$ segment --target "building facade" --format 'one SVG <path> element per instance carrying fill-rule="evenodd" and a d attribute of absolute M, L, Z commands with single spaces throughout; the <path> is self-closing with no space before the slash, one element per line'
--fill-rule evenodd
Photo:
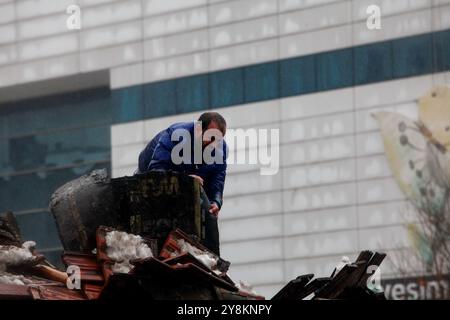
<path fill-rule="evenodd" d="M 107 168 L 113 177 L 132 175 L 137 168 L 137 155 L 155 134 L 173 122 L 195 120 L 204 110 L 215 110 L 224 115 L 231 129 L 278 129 L 280 136 L 280 168 L 276 175 L 261 175 L 259 166 L 230 165 L 226 181 L 223 209 L 220 214 L 220 231 L 223 258 L 232 261 L 231 278 L 249 281 L 259 293 L 270 297 L 288 281 L 301 274 L 314 273 L 318 276 L 328 276 L 344 254 L 353 259 L 363 249 L 386 251 L 391 257 L 412 246 L 404 224 L 409 221 L 407 201 L 394 178 L 386 157 L 381 134 L 372 114 L 378 111 L 393 111 L 415 119 L 418 112 L 417 100 L 435 86 L 450 85 L 450 1 L 442 0 L 147 0 L 0 0 L 0 211 L 13 210 L 26 237 L 37 241 L 40 250 L 56 261 L 62 249 L 47 208 L 49 196 L 61 184 L 96 168 Z M 66 8 L 75 4 L 80 8 L 81 29 L 68 29 Z M 369 30 L 367 7 L 373 4 L 381 8 L 381 29 Z M 383 265 L 382 276 L 394 276 L 395 266 L 388 260 Z"/>

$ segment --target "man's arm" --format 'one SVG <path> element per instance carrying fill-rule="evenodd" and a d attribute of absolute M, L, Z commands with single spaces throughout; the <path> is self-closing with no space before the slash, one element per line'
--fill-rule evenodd
<path fill-rule="evenodd" d="M 208 180 L 208 184 L 207 188 L 211 204 L 217 206 L 217 208 L 212 208 L 213 213 L 217 215 L 222 206 L 223 202 L 223 193 L 226 174 L 226 165 L 222 165 L 220 169 L 214 173 L 212 175 Z"/>
<path fill-rule="evenodd" d="M 147 170 L 168 170 L 173 169 L 173 163 L 171 159 L 171 154 L 173 147 L 173 143 L 171 140 L 170 134 L 168 132 L 164 132 L 160 137 L 158 142 L 155 148 L 149 164 Z"/>

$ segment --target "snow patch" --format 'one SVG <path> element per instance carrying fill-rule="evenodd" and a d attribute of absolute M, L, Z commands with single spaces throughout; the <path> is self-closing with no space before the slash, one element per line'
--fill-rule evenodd
<path fill-rule="evenodd" d="M 32 283 L 32 282 L 21 275 L 15 275 L 7 273 L 1 273 L 0 271 L 0 284 L 19 285 L 26 285 Z"/>
<path fill-rule="evenodd" d="M 152 251 L 140 236 L 118 231 L 111 231 L 106 234 L 106 242 L 107 246 L 106 253 L 109 258 L 115 262 L 111 270 L 116 273 L 128 273 L 133 267 L 130 262 L 130 260 L 147 258 L 153 257 Z"/>
<path fill-rule="evenodd" d="M 36 245 L 36 243 L 32 241 L 27 241 L 21 247 L 11 246 L 0 246 L 0 270 L 6 270 L 7 267 L 12 266 L 17 266 L 29 263 L 33 261 L 36 257 L 32 253 Z"/>
<path fill-rule="evenodd" d="M 216 268 L 218 260 L 217 258 L 207 252 L 200 250 L 200 249 L 193 246 L 189 243 L 187 242 L 183 239 L 179 239 L 178 238 L 177 243 L 181 251 L 181 253 L 189 253 L 206 266 L 211 269 L 211 270 Z M 177 256 L 177 253 L 172 255 Z"/>
<path fill-rule="evenodd" d="M 252 295 L 258 295 L 251 285 L 248 283 L 244 281 L 239 281 L 236 285 L 239 291 Z"/>

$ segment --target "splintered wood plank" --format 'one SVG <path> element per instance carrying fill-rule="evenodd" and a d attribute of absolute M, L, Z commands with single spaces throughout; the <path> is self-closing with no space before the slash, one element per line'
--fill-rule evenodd
<path fill-rule="evenodd" d="M 315 275 L 311 274 L 306 275 L 300 276 L 295 279 L 291 281 L 284 287 L 274 296 L 273 296 L 271 300 L 295 300 L 299 299 L 298 296 L 303 292 L 304 288 L 310 281 L 313 277 Z"/>
<path fill-rule="evenodd" d="M 316 297 L 319 298 L 330 299 L 334 299 L 340 296 L 342 292 L 346 289 L 348 285 L 348 281 L 352 281 L 350 275 L 354 272 L 358 270 L 358 265 L 353 264 L 349 264 L 344 266 L 328 284 L 316 293 Z"/>
<path fill-rule="evenodd" d="M 300 293 L 298 293 L 298 299 L 303 299 L 307 297 L 313 293 L 317 292 L 326 286 L 330 282 L 332 278 L 326 277 L 322 278 L 317 278 L 308 283 Z"/>
<path fill-rule="evenodd" d="M 379 267 L 382 262 L 385 258 L 387 254 L 383 253 L 375 252 L 375 253 L 372 257 L 368 263 L 367 267 L 364 274 L 362 275 L 357 284 L 357 286 L 366 288 L 367 284 L 367 280 L 372 276 L 375 269 L 372 271 L 367 269 L 372 266 L 374 267 Z"/>

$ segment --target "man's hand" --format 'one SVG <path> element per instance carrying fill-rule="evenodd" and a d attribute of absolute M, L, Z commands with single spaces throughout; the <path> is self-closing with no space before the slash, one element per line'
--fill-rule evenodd
<path fill-rule="evenodd" d="M 200 176 L 194 175 L 188 175 L 193 178 L 199 182 L 202 187 L 203 185 L 203 180 Z"/>
<path fill-rule="evenodd" d="M 209 212 L 212 214 L 213 214 L 217 217 L 219 213 L 219 209 L 220 210 L 218 206 L 215 202 L 212 202 L 209 208 Z"/>

